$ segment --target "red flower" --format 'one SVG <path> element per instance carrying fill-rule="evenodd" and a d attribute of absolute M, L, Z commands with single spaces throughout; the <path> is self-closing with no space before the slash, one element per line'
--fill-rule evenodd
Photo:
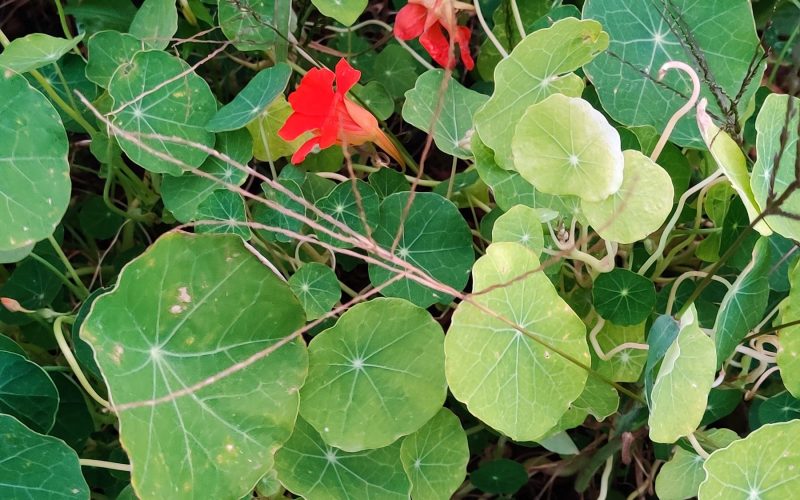
<path fill-rule="evenodd" d="M 346 60 L 342 59 L 336 64 L 335 73 L 326 68 L 313 68 L 302 79 L 296 90 L 289 95 L 288 99 L 293 111 L 277 134 L 285 140 L 292 141 L 305 132 L 312 132 L 314 136 L 303 144 L 292 156 L 291 161 L 295 164 L 300 164 L 315 147 L 325 149 L 335 144 L 356 146 L 372 141 L 403 165 L 404 163 L 396 147 L 379 127 L 376 118 L 368 111 L 348 98 L 346 94 L 360 78 L 361 73 L 350 66 Z"/>
<path fill-rule="evenodd" d="M 468 27 L 458 25 L 456 16 L 457 10 L 472 10 L 473 6 L 462 2 L 451 0 L 409 0 L 408 4 L 398 11 L 395 22 L 394 32 L 396 37 L 402 40 L 409 40 L 417 37 L 424 48 L 439 65 L 451 69 L 455 66 L 456 62 L 450 44 L 459 46 L 461 59 L 465 67 L 469 70 L 473 70 L 474 62 L 469 51 L 469 44 L 471 32 Z M 443 29 L 448 33 L 449 40 L 444 36 Z"/>

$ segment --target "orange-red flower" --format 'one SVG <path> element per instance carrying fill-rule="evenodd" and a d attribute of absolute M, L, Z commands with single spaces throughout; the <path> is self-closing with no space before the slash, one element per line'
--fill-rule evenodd
<path fill-rule="evenodd" d="M 473 69 L 474 63 L 469 50 L 469 44 L 471 32 L 467 26 L 459 26 L 456 15 L 458 10 L 472 10 L 472 6 L 459 1 L 449 0 L 409 0 L 408 4 L 399 10 L 396 17 L 394 31 L 396 37 L 402 40 L 408 40 L 418 37 L 421 44 L 430 55 L 439 65 L 451 69 L 455 66 L 456 60 L 451 49 L 451 43 L 459 48 L 461 59 L 465 67 L 469 70 Z M 448 33 L 449 40 L 444 35 L 443 30 Z"/>
<path fill-rule="evenodd" d="M 359 80 L 361 73 L 350 66 L 346 60 L 342 59 L 336 64 L 335 73 L 326 68 L 313 68 L 302 79 L 296 90 L 289 95 L 288 99 L 293 111 L 277 134 L 286 141 L 294 140 L 305 132 L 311 132 L 313 137 L 301 145 L 291 158 L 292 163 L 300 164 L 314 148 L 324 149 L 336 144 L 357 146 L 369 142 L 373 142 L 402 164 L 404 163 L 396 147 L 380 128 L 376 118 L 368 111 L 348 98 L 346 94 Z"/>

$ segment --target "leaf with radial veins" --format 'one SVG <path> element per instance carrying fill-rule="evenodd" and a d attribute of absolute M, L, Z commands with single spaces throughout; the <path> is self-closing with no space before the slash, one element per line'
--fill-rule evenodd
<path fill-rule="evenodd" d="M 255 158 L 261 161 L 270 162 L 286 156 L 292 155 L 309 136 L 308 132 L 289 142 L 284 141 L 277 133 L 292 113 L 292 108 L 283 95 L 279 94 L 277 98 L 270 104 L 262 114 L 246 126 L 253 139 Z"/>
<path fill-rule="evenodd" d="M 529 107 L 517 125 L 512 142 L 514 168 L 539 191 L 556 195 L 574 195 L 588 201 L 602 201 L 618 191 L 622 183 L 624 163 L 619 134 L 598 111 L 583 99 L 568 97 L 561 94 L 553 94 L 544 100 Z"/>
<path fill-rule="evenodd" d="M 767 306 L 770 292 L 768 276 L 771 268 L 771 255 L 768 239 L 761 237 L 753 249 L 752 260 L 738 276 L 731 289 L 727 292 L 720 305 L 714 327 L 715 333 L 714 337 L 718 368 L 735 352 L 735 348 L 762 319 Z"/>
<path fill-rule="evenodd" d="M 302 419 L 298 418 L 291 439 L 276 453 L 275 466 L 280 481 L 288 490 L 308 500 L 336 500 L 357 499 L 408 500 L 411 486 L 402 465 L 400 456 L 401 442 L 397 441 L 387 447 L 354 453 L 344 452 L 327 444 L 313 427 Z"/>
<path fill-rule="evenodd" d="M 649 421 L 651 440 L 658 443 L 671 443 L 694 432 L 700 423 L 706 408 L 708 395 L 716 375 L 716 359 L 713 342 L 699 327 L 696 312 L 693 305 L 681 318 L 680 333 L 666 352 L 652 390 Z"/>
<path fill-rule="evenodd" d="M 292 72 L 290 67 L 283 63 L 279 63 L 274 66 L 259 71 L 235 97 L 232 101 L 219 109 L 205 127 L 208 131 L 217 132 L 235 130 L 241 128 L 259 116 L 285 89 Z"/>
<path fill-rule="evenodd" d="M 404 120 L 424 132 L 431 131 L 437 147 L 444 153 L 463 159 L 471 158 L 469 135 L 473 128 L 473 116 L 476 110 L 488 100 L 486 96 L 463 86 L 455 79 L 450 76 L 443 93 L 444 70 L 436 69 L 426 72 L 418 78 L 414 88 L 406 92 L 402 113 Z"/>
<path fill-rule="evenodd" d="M 669 174 L 657 164 L 636 150 L 627 150 L 623 152 L 624 162 L 622 185 L 617 192 L 605 199 L 598 201 L 582 200 L 581 207 L 589 223 L 603 239 L 627 245 L 641 240 L 660 228 L 669 215 L 673 207 L 674 191 L 672 181 Z"/>
<path fill-rule="evenodd" d="M 593 366 L 597 372 L 615 382 L 635 382 L 639 380 L 647 358 L 647 350 L 631 348 L 627 348 L 616 353 L 607 360 L 603 360 L 598 357 L 593 361 Z M 624 343 L 636 343 L 641 344 L 645 343 L 644 322 L 637 325 L 621 326 L 610 322 L 606 322 L 598 333 L 597 340 L 603 352 L 607 353 Z"/>
<path fill-rule="evenodd" d="M 0 143 L 0 197 L 4 200 L 0 207 L 0 252 L 11 252 L 30 247 L 36 242 L 51 235 L 66 211 L 71 191 L 71 186 L 67 156 L 69 146 L 66 133 L 58 114 L 46 97 L 31 87 L 23 77 L 9 71 L 2 71 L 0 75 L 0 133 L 4 139 Z"/>
<path fill-rule="evenodd" d="M 276 11 L 281 0 L 218 0 L 218 20 L 225 37 L 232 41 L 234 46 L 241 51 L 262 50 L 269 50 L 277 41 L 279 30 L 276 24 L 279 18 L 283 17 Z"/>
<path fill-rule="evenodd" d="M 59 401 L 57 389 L 50 377 L 42 368 L 21 355 L 6 351 L 0 351 L 0 413 L 9 414 L 15 417 L 27 426 L 38 432 L 49 432 L 54 424 Z"/>
<path fill-rule="evenodd" d="M 777 364 L 780 368 L 781 377 L 786 388 L 794 397 L 800 398 L 800 324 L 781 329 L 778 333 L 779 345 L 777 356 Z M 800 262 L 792 268 L 789 275 L 790 287 L 790 292 L 780 305 L 779 315 L 773 324 L 784 324 L 800 320 Z"/>
<path fill-rule="evenodd" d="M 311 0 L 315 7 L 324 15 L 332 18 L 345 26 L 351 26 L 364 11 L 367 5 L 367 0 Z"/>
<path fill-rule="evenodd" d="M 470 229 L 454 204 L 438 194 L 427 192 L 414 193 L 413 201 L 406 211 L 410 193 L 402 192 L 387 196 L 381 205 L 380 223 L 373 233 L 374 240 L 385 249 L 392 249 L 398 231 L 403 230 L 393 254 L 423 271 L 438 281 L 461 291 L 468 282 L 470 268 L 475 260 Z M 383 295 L 404 298 L 421 307 L 427 307 L 435 303 L 448 300 L 447 296 L 414 281 L 404 278 L 382 289 Z M 374 286 L 378 286 L 392 278 L 396 272 L 370 263 L 369 268 L 370 281 Z"/>
<path fill-rule="evenodd" d="M 593 304 L 600 316 L 618 325 L 636 325 L 645 321 L 655 308 L 656 296 L 655 288 L 652 282 L 646 278 L 626 269 L 616 268 L 610 272 L 601 274 L 595 279 L 592 290 Z"/>
<path fill-rule="evenodd" d="M 303 265 L 288 280 L 290 288 L 300 301 L 305 311 L 308 320 L 314 320 L 328 313 L 341 298 L 341 291 L 339 282 L 334 271 L 326 265 L 316 262 L 312 262 Z"/>
<path fill-rule="evenodd" d="M 119 68 L 113 75 L 107 89 L 114 102 L 113 109 L 123 108 L 112 117 L 114 125 L 129 134 L 134 134 L 133 138 L 117 137 L 120 147 L 135 163 L 152 172 L 179 176 L 185 168 L 181 164 L 197 168 L 208 157 L 207 153 L 195 147 L 148 135 L 175 137 L 211 148 L 214 144 L 215 135 L 203 128 L 216 111 L 216 99 L 205 80 L 193 72 L 185 61 L 161 51 L 143 51 L 135 54 L 128 65 Z M 179 161 L 175 164 L 162 156 Z"/>
<path fill-rule="evenodd" d="M 489 246 L 486 254 L 476 262 L 473 271 L 473 300 L 476 304 L 461 301 L 454 314 L 445 341 L 447 379 L 453 396 L 466 405 L 473 415 L 516 441 L 534 441 L 542 437 L 555 425 L 581 393 L 586 382 L 587 371 L 558 354 L 558 350 L 587 365 L 590 359 L 584 324 L 563 300 L 545 274 L 538 270 L 540 263 L 533 252 L 516 243 L 496 243 Z M 523 333 L 505 321 L 517 324 L 529 334 Z M 489 287 L 497 287 L 484 293 Z"/>
<path fill-rule="evenodd" d="M 674 112 L 684 105 L 692 89 L 689 77 L 681 71 L 669 70 L 662 82 L 657 81 L 658 71 L 666 61 L 679 61 L 686 63 L 700 73 L 703 95 L 711 102 L 710 111 L 717 116 L 722 116 L 713 94 L 706 82 L 711 81 L 718 87 L 723 100 L 734 99 L 746 78 L 751 61 L 762 54 L 749 0 L 671 0 L 667 1 L 587 0 L 583 8 L 583 18 L 599 21 L 612 39 L 608 49 L 583 69 L 594 84 L 604 108 L 614 120 L 629 126 L 651 125 L 661 132 Z M 697 148 L 705 146 L 696 125 L 694 112 L 690 112 L 679 121 L 670 139 L 677 144 Z M 765 66 L 762 62 L 757 69 L 741 99 L 737 104 L 738 116 L 742 117 L 760 81 Z M 708 75 L 700 72 L 701 62 L 708 70 Z M 679 34 L 684 29 L 689 35 Z"/>
<path fill-rule="evenodd" d="M 369 229 L 369 234 L 374 231 L 380 216 L 380 200 L 374 189 L 364 181 L 358 180 L 353 181 L 347 180 L 339 184 L 325 197 L 317 201 L 315 205 L 322 212 L 348 227 L 355 232 L 366 237 Z M 352 246 L 318 229 L 316 233 L 319 240 L 325 243 L 347 248 Z M 323 227 L 335 233 L 350 236 L 342 230 L 318 216 L 317 222 Z"/>
<path fill-rule="evenodd" d="M 96 300 L 81 329 L 81 337 L 91 344 L 119 418 L 120 441 L 131 460 L 133 486 L 141 498 L 241 498 L 271 467 L 275 450 L 289 438 L 297 414 L 299 389 L 307 375 L 307 353 L 302 339 L 282 340 L 304 325 L 304 312 L 287 285 L 245 248 L 240 238 L 232 235 L 193 235 L 174 232 L 164 236 L 122 270 L 115 289 Z M 268 349 L 275 349 L 271 354 L 218 379 L 219 373 Z"/>
<path fill-rule="evenodd" d="M 223 182 L 240 186 L 247 180 L 248 173 L 234 165 L 213 155 L 209 156 L 197 169 L 203 172 L 212 175 L 215 179 L 203 177 L 193 172 L 185 172 L 179 176 L 166 176 L 162 177 L 161 194 L 164 205 L 175 217 L 178 221 L 186 223 L 198 219 L 198 207 L 213 191 L 227 189 Z M 216 138 L 215 149 L 240 165 L 245 165 L 253 158 L 253 148 L 251 136 L 244 130 L 219 133 Z"/>
<path fill-rule="evenodd" d="M 800 139 L 800 98 L 785 95 L 769 94 L 763 104 L 756 119 L 757 140 L 756 138 L 757 159 L 753 167 L 751 185 L 756 202 L 762 209 L 766 209 L 770 196 L 770 178 L 774 175 L 774 186 L 773 201 L 782 196 L 790 184 L 795 181 L 795 164 L 797 160 L 797 144 Z M 776 232 L 788 238 L 800 240 L 800 221 L 780 215 L 772 215 L 765 218 L 766 223 Z M 800 215 L 800 190 L 796 190 L 779 206 L 783 212 L 795 216 Z M 785 131 L 785 146 L 781 149 L 782 137 Z M 775 160 L 780 156 L 780 163 L 776 167 Z"/>
<path fill-rule="evenodd" d="M 135 53 L 144 50 L 144 44 L 134 36 L 129 34 L 115 31 L 101 31 L 91 36 L 87 43 L 89 54 L 86 67 L 86 77 L 91 81 L 104 88 L 108 86 L 114 72 L 119 68 L 128 64 Z"/>
<path fill-rule="evenodd" d="M 676 446 L 674 456 L 659 470 L 655 485 L 659 500 L 686 500 L 697 496 L 699 486 L 705 478 L 705 471 L 703 467 L 704 459 L 695 453 Z M 723 447 L 740 438 L 737 434 L 729 429 L 722 428 L 707 431 L 706 437 Z"/>
<path fill-rule="evenodd" d="M 795 498 L 800 484 L 800 476 L 797 472 L 800 467 L 800 420 L 793 420 L 789 422 L 765 425 L 748 436 L 712 453 L 705 463 L 706 479 L 700 486 L 699 497 L 704 500 L 726 500 L 734 498 L 741 498 L 765 500 L 780 500 Z"/>
<path fill-rule="evenodd" d="M 506 170 L 513 167 L 511 140 L 518 122 L 529 106 L 541 101 L 552 94 L 559 93 L 574 97 L 580 96 L 584 86 L 583 80 L 572 72 L 591 60 L 608 46 L 608 37 L 599 22 L 569 18 L 556 22 L 552 27 L 531 33 L 513 50 L 510 56 L 499 63 L 495 70 L 495 90 L 489 101 L 476 112 L 474 119 L 476 128 L 485 144 L 495 152 L 497 164 Z"/>
<path fill-rule="evenodd" d="M 0 498 L 11 500 L 36 499 L 89 499 L 90 491 L 82 474 L 77 454 L 60 439 L 36 433 L 25 426 L 12 416 L 0 414 L 0 479 Z"/>
<path fill-rule="evenodd" d="M 322 434 L 328 444 L 350 452 L 387 446 L 402 436 L 415 432 L 441 408 L 446 396 L 446 382 L 444 372 L 443 332 L 427 311 L 401 299 L 379 298 L 352 307 L 340 317 L 335 325 L 316 336 L 309 344 L 309 376 L 301 391 L 300 415 Z"/>
<path fill-rule="evenodd" d="M 205 223 L 195 226 L 195 233 L 212 233 L 219 234 L 228 233 L 237 235 L 245 240 L 249 240 L 253 235 L 247 224 L 245 201 L 241 194 L 226 190 L 215 190 L 197 206 L 197 220 Z"/>
<path fill-rule="evenodd" d="M 128 33 L 143 41 L 147 48 L 155 50 L 165 50 L 178 29 L 178 16 L 176 4 L 173 0 L 144 0 L 132 21 Z"/>
<path fill-rule="evenodd" d="M 511 242 L 519 243 L 535 253 L 539 257 L 544 246 L 544 237 L 542 228 L 541 211 L 522 205 L 516 205 L 499 217 L 495 222 L 492 231 L 492 243 Z"/>
<path fill-rule="evenodd" d="M 443 408 L 419 430 L 403 439 L 400 454 L 403 466 L 412 484 L 411 496 L 416 500 L 435 500 L 450 497 L 463 482 L 466 474 L 466 469 L 470 456 L 466 434 L 458 418 L 450 410 Z"/>
<path fill-rule="evenodd" d="M 53 37 L 42 33 L 34 33 L 23 37 L 15 39 L 0 53 L 0 68 L 20 73 L 25 73 L 56 62 L 65 54 L 74 48 L 82 40 L 83 34 L 71 40 Z"/>

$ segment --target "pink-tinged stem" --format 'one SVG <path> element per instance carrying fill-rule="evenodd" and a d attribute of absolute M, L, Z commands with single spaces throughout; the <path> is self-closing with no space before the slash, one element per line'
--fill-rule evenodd
<path fill-rule="evenodd" d="M 693 86 L 692 93 L 688 101 L 671 117 L 664 130 L 650 157 L 655 162 L 658 158 L 678 121 L 686 115 L 696 104 L 699 97 L 701 88 L 699 79 L 697 73 L 692 67 L 685 63 L 680 61 L 668 61 L 661 66 L 658 75 L 658 81 L 662 80 L 669 69 L 677 69 L 682 71 L 689 75 Z"/>

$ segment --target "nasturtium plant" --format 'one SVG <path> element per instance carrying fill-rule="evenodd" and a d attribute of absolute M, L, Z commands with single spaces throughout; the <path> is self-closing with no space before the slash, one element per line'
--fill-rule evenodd
<path fill-rule="evenodd" d="M 800 465 L 800 171 L 797 167 L 800 77 L 797 3 L 780 0 L 391 0 L 41 0 L 3 3 L 0 34 L 0 498 L 19 499 L 386 499 L 547 498 L 793 499 Z"/>

